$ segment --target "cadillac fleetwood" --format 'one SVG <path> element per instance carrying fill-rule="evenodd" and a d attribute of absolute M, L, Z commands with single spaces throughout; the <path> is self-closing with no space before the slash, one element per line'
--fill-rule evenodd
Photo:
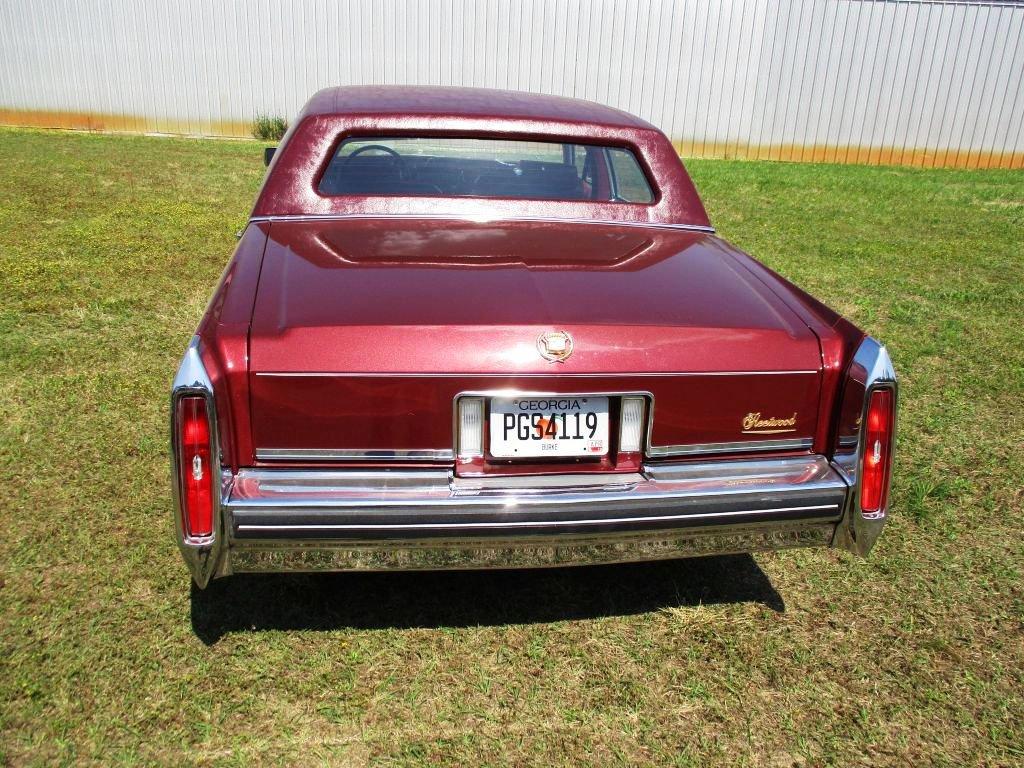
<path fill-rule="evenodd" d="M 170 398 L 175 537 L 197 585 L 237 572 L 535 567 L 632 561 L 805 546 L 831 546 L 866 556 L 886 522 L 897 398 L 896 374 L 884 347 L 826 306 L 715 234 L 694 185 L 666 135 L 631 114 L 586 101 L 514 92 L 454 88 L 351 87 L 322 90 L 310 100 L 275 151 L 249 221 L 180 365 Z"/>

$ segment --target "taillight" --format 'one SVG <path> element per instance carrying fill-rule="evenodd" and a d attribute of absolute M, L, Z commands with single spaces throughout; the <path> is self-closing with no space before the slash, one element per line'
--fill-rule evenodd
<path fill-rule="evenodd" d="M 878 516 L 882 514 L 886 506 L 889 482 L 890 457 L 891 453 L 894 423 L 894 395 L 892 389 L 876 389 L 871 394 L 864 427 L 864 452 L 862 464 L 861 497 L 861 512 L 866 517 Z"/>
<path fill-rule="evenodd" d="M 185 534 L 191 537 L 210 536 L 213 531 L 214 474 L 211 464 L 211 431 L 205 397 L 200 396 L 184 396 L 177 401 L 176 422 L 178 437 L 178 477 Z"/>

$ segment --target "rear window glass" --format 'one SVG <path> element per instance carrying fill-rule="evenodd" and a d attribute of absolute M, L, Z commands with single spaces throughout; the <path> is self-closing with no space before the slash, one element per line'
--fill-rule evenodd
<path fill-rule="evenodd" d="M 654 199 L 652 188 L 634 154 L 629 149 L 567 143 L 476 138 L 426 137 L 360 137 L 343 140 L 320 180 L 319 193 L 326 195 L 380 195 L 582 200 L 631 203 L 651 203 Z"/>

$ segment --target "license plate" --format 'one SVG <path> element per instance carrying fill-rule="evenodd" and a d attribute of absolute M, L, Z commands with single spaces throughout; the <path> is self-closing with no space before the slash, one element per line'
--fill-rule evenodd
<path fill-rule="evenodd" d="M 599 457 L 608 454 L 609 438 L 609 406 L 608 397 L 550 396 L 491 399 L 489 427 L 491 455 L 498 458 L 578 457 L 588 456 Z"/>

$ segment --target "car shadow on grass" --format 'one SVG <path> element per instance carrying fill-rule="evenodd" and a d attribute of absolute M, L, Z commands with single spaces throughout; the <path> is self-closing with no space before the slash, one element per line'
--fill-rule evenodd
<path fill-rule="evenodd" d="M 191 616 L 194 633 L 207 645 L 215 643 L 227 633 L 272 630 L 312 630 L 463 627 L 547 622 L 638 614 L 668 608 L 727 603 L 758 602 L 777 612 L 785 611 L 784 601 L 751 555 L 734 555 L 645 563 L 568 568 L 498 571 L 238 575 L 214 581 L 204 590 L 191 586 Z"/>

